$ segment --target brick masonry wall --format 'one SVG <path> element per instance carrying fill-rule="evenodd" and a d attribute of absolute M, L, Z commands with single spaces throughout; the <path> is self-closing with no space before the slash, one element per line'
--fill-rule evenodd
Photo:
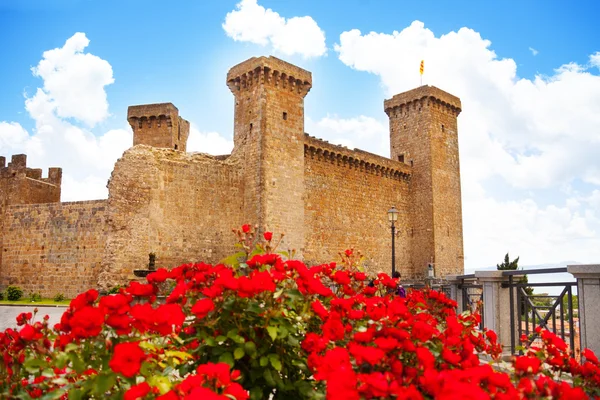
<path fill-rule="evenodd" d="M 20 205 L 14 205 L 6 207 L 2 248 L 3 255 L 0 270 L 0 288 L 4 289 L 9 285 L 16 285 L 22 288 L 27 296 L 31 292 L 40 292 L 43 297 L 52 297 L 59 292 L 70 298 L 91 287 L 95 287 L 106 240 L 106 200 L 92 201 Z"/>
<path fill-rule="evenodd" d="M 109 207 L 108 224 L 111 233 L 107 241 L 106 251 L 99 280 L 100 287 L 107 288 L 133 279 L 133 270 L 147 268 L 149 253 L 156 253 L 156 267 L 173 267 L 184 263 L 201 261 L 216 263 L 235 252 L 235 238 L 230 230 L 243 224 L 242 201 L 242 184 L 237 160 L 232 157 L 222 160 L 203 154 L 192 154 L 140 145 L 127 150 L 117 162 L 109 183 Z"/>
<path fill-rule="evenodd" d="M 310 264 L 328 262 L 340 259 L 337 253 L 352 247 L 364 254 L 366 267 L 371 274 L 381 270 L 391 275 L 391 230 L 387 215 L 388 210 L 394 205 L 399 211 L 396 240 L 396 269 L 405 277 L 412 277 L 414 273 L 410 253 L 412 240 L 410 227 L 409 208 L 409 194 L 410 168 L 403 164 L 365 152 L 348 150 L 307 136 L 305 144 L 305 191 L 306 195 L 305 208 L 305 225 L 306 235 L 305 260 Z"/>

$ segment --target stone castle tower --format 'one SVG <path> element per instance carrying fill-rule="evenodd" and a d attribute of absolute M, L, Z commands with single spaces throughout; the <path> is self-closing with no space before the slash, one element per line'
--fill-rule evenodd
<path fill-rule="evenodd" d="M 244 194 L 244 214 L 249 221 L 253 221 L 261 227 L 286 233 L 289 246 L 301 251 L 304 246 L 304 99 L 312 85 L 311 73 L 302 69 L 272 57 L 259 57 L 250 59 L 232 68 L 227 75 L 227 84 L 235 98 L 234 129 L 234 138 L 235 152 L 243 155 L 245 189 Z"/>
<path fill-rule="evenodd" d="M 59 203 L 60 170 L 52 170 L 46 183 L 37 171 L 28 169 L 20 187 L 10 183 L 12 171 L 24 169 L 24 156 L 18 156 L 0 175 L 0 245 L 0 289 L 12 283 L 51 297 L 58 292 L 71 296 L 91 286 L 107 288 L 132 278 L 132 271 L 147 266 L 149 253 L 155 253 L 157 268 L 199 261 L 217 263 L 235 251 L 231 229 L 246 223 L 256 224 L 260 231 L 286 232 L 279 250 L 296 249 L 296 256 L 310 265 L 338 260 L 338 252 L 348 248 L 358 248 L 365 256 L 365 265 L 370 272 L 391 270 L 391 241 L 387 210 L 394 205 L 398 210 L 395 264 L 405 278 L 422 277 L 432 262 L 437 277 L 463 273 L 463 246 L 457 118 L 462 108 L 459 98 L 427 85 L 397 95 L 383 103 L 390 122 L 390 158 L 329 143 L 304 133 L 304 100 L 312 85 L 312 73 L 274 57 L 254 57 L 231 68 L 225 80 L 234 97 L 234 149 L 230 155 L 215 156 L 199 153 L 186 153 L 189 125 L 172 103 L 130 106 L 127 117 L 134 133 L 134 144 L 117 162 L 108 184 L 108 200 Z M 34 187 L 44 184 L 53 186 L 41 196 Z"/>
<path fill-rule="evenodd" d="M 412 249 L 413 262 L 417 265 L 432 263 L 439 265 L 442 271 L 454 263 L 464 264 L 463 242 L 457 117 L 461 111 L 460 99 L 433 86 L 422 86 L 416 89 L 396 95 L 384 102 L 384 109 L 389 118 L 390 134 L 390 150 L 391 158 L 409 164 L 412 168 L 411 187 L 411 228 L 414 239 Z"/>

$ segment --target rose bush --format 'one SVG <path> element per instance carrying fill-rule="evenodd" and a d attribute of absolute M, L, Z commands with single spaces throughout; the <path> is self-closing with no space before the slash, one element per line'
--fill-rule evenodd
<path fill-rule="evenodd" d="M 565 343 L 550 332 L 540 332 L 542 343 L 514 359 L 512 373 L 500 372 L 479 360 L 482 353 L 497 358 L 501 351 L 493 331 L 478 331 L 479 316 L 467 313 L 456 315 L 456 302 L 433 290 L 410 291 L 405 299 L 392 295 L 398 282 L 381 273 L 372 286 L 359 265 L 360 255 L 351 249 L 341 253 L 342 262 L 313 266 L 277 255 L 272 233 L 268 232 L 258 241 L 250 224 L 236 231 L 241 251 L 217 266 L 201 263 L 181 265 L 169 271 L 161 268 L 147 276 L 147 283 L 133 282 L 116 294 L 101 297 L 95 289 L 75 297 L 57 325 L 50 327 L 46 317 L 37 322 L 33 313 L 19 315 L 16 328 L 0 332 L 0 394 L 2 398 L 54 398 L 193 399 L 318 399 L 531 398 L 579 398 L 600 396 L 600 372 L 598 358 L 587 349 L 582 363 L 570 357 Z M 171 287 L 164 300 L 159 299 L 160 288 Z"/>

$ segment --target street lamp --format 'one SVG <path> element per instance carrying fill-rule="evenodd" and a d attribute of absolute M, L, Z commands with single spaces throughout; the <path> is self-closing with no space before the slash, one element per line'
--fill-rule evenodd
<path fill-rule="evenodd" d="M 392 278 L 395 274 L 395 222 L 397 221 L 398 217 L 398 210 L 394 207 L 396 206 L 392 206 L 392 207 L 388 212 L 388 218 L 391 223 L 392 245 Z"/>

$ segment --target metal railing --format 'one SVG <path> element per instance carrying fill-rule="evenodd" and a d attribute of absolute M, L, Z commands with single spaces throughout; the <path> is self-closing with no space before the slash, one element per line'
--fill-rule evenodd
<path fill-rule="evenodd" d="M 574 321 L 573 288 L 578 283 L 574 282 L 563 282 L 527 283 L 515 279 L 515 277 L 537 274 L 567 273 L 567 268 L 547 268 L 547 269 L 503 271 L 503 276 L 508 276 L 508 282 L 501 286 L 509 289 L 510 305 L 511 354 L 516 354 L 516 342 L 524 333 L 527 337 L 526 345 L 530 346 L 539 336 L 535 329 L 539 327 L 549 330 L 558 335 L 566 342 L 565 338 L 568 334 L 571 354 L 575 354 L 575 346 L 576 326 Z M 559 295 L 535 295 L 526 289 L 537 287 L 563 287 Z M 540 303 L 537 299 L 549 299 L 546 304 Z M 568 332 L 564 329 L 567 322 Z M 557 327 L 557 319 L 560 323 Z"/>
<path fill-rule="evenodd" d="M 484 325 L 483 291 L 483 285 L 475 282 L 477 282 L 474 274 L 457 276 L 457 278 L 460 282 L 458 286 L 459 292 L 457 302 L 461 302 L 463 312 L 467 310 L 473 313 L 479 313 L 481 319 L 480 322 L 480 329 L 483 329 Z"/>

